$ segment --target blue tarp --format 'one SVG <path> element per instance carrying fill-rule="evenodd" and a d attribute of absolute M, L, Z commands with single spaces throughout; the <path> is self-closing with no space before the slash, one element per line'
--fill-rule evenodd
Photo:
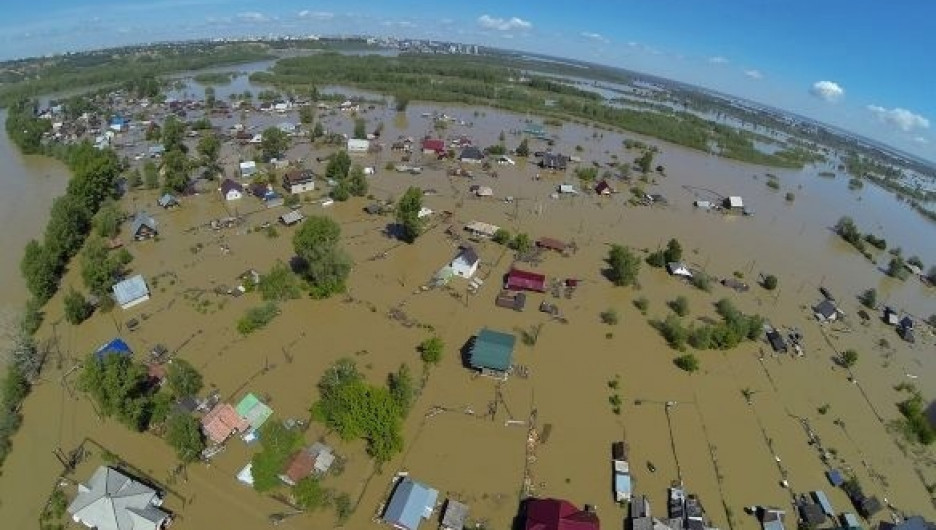
<path fill-rule="evenodd" d="M 826 472 L 827 477 L 831 485 L 835 487 L 841 486 L 845 482 L 839 470 L 834 469 Z"/>
<path fill-rule="evenodd" d="M 132 351 L 127 343 L 120 338 L 116 338 L 111 341 L 99 347 L 95 352 L 95 356 L 99 359 L 103 359 L 109 355 L 125 355 L 127 356 L 132 355 Z"/>
<path fill-rule="evenodd" d="M 385 522 L 398 528 L 409 530 L 416 530 L 422 519 L 430 517 L 438 496 L 438 491 L 405 477 L 399 482 L 385 511 L 383 518 Z"/>

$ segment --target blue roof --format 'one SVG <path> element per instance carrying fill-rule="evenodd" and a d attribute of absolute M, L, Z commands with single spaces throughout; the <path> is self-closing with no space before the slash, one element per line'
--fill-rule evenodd
<path fill-rule="evenodd" d="M 430 517 L 438 496 L 438 491 L 405 477 L 398 484 L 384 513 L 383 519 L 387 523 L 406 530 L 416 530 L 422 519 Z"/>
<path fill-rule="evenodd" d="M 99 347 L 95 352 L 95 356 L 100 360 L 101 360 L 110 355 L 125 355 L 127 356 L 132 355 L 132 351 L 127 343 L 120 338 L 116 338 L 111 341 Z"/>
<path fill-rule="evenodd" d="M 763 522 L 762 525 L 763 530 L 785 530 L 785 525 L 784 527 L 783 521 L 778 518 L 774 520 L 770 521 Z"/>
<path fill-rule="evenodd" d="M 630 494 L 632 490 L 632 484 L 630 475 L 622 474 L 615 474 L 615 491 L 623 493 Z"/>
<path fill-rule="evenodd" d="M 816 501 L 822 508 L 824 513 L 828 516 L 832 517 L 835 513 L 827 497 L 824 492 L 820 491 L 813 491 L 812 494 Z"/>
<path fill-rule="evenodd" d="M 826 472 L 826 475 L 831 485 L 837 487 L 844 483 L 844 480 L 842 476 L 840 470 L 833 469 Z"/>
<path fill-rule="evenodd" d="M 844 522 L 844 526 L 849 530 L 861 530 L 861 524 L 858 518 L 854 513 L 849 513 L 847 512 L 842 514 L 842 518 Z"/>

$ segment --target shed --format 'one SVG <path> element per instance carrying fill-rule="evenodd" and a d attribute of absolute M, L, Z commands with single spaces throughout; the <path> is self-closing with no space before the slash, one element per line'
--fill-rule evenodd
<path fill-rule="evenodd" d="M 823 491 L 813 491 L 811 494 L 813 498 L 821 507 L 826 516 L 832 518 L 836 515 L 827 496 Z"/>
<path fill-rule="evenodd" d="M 758 508 L 758 517 L 761 523 L 763 530 L 784 530 L 783 520 L 785 513 L 784 511 L 774 508 Z"/>
<path fill-rule="evenodd" d="M 786 353 L 788 349 L 787 345 L 781 333 L 775 329 L 771 328 L 766 333 L 766 337 L 772 348 L 775 352 L 780 353 Z"/>
<path fill-rule="evenodd" d="M 141 275 L 136 275 L 114 285 L 112 288 L 115 300 L 123 309 L 127 309 L 144 302 L 150 298 L 150 293 L 145 281 Z"/>
<path fill-rule="evenodd" d="M 675 276 L 679 276 L 687 278 L 692 278 L 693 274 L 686 264 L 682 262 L 670 262 L 666 264 L 667 272 L 671 275 Z"/>
<path fill-rule="evenodd" d="M 702 200 L 698 200 L 694 202 L 694 206 L 701 209 L 711 209 L 713 204 L 709 201 Z"/>
<path fill-rule="evenodd" d="M 94 353 L 95 356 L 99 361 L 111 355 L 126 356 L 130 356 L 133 354 L 131 349 L 127 343 L 120 338 L 116 338 L 100 346 Z"/>
<path fill-rule="evenodd" d="M 809 502 L 801 502 L 798 507 L 801 520 L 808 525 L 814 527 L 823 524 L 826 520 L 826 516 L 821 506 L 815 503 Z"/>
<path fill-rule="evenodd" d="M 507 275 L 505 283 L 505 288 L 509 290 L 525 290 L 537 292 L 546 292 L 547 287 L 546 282 L 546 276 L 542 274 L 512 268 Z"/>
<path fill-rule="evenodd" d="M 603 179 L 596 185 L 595 190 L 596 193 L 603 196 L 607 196 L 611 195 L 615 191 L 611 185 L 608 181 Z"/>
<path fill-rule="evenodd" d="M 238 415 L 242 418 L 254 429 L 259 429 L 273 413 L 272 409 L 264 403 L 252 393 L 249 393 L 239 402 L 235 409 Z"/>
<path fill-rule="evenodd" d="M 257 168 L 256 161 L 249 161 L 239 162 L 240 176 L 243 178 L 247 178 L 257 173 Z"/>
<path fill-rule="evenodd" d="M 743 209 L 744 207 L 743 201 L 742 197 L 738 196 L 731 196 L 724 200 L 724 207 L 731 209 Z"/>
<path fill-rule="evenodd" d="M 303 214 L 298 210 L 290 210 L 288 213 L 282 214 L 279 218 L 281 223 L 287 226 L 291 226 L 300 222 L 304 219 Z"/>
<path fill-rule="evenodd" d="M 423 519 L 429 519 L 432 515 L 438 496 L 438 491 L 413 480 L 408 477 L 404 477 L 397 484 L 386 508 L 383 515 L 383 521 L 400 530 L 416 530 Z"/>
<path fill-rule="evenodd" d="M 365 153 L 369 150 L 370 146 L 370 141 L 366 139 L 356 139 L 352 138 L 347 140 L 347 151 L 350 153 Z"/>
<path fill-rule="evenodd" d="M 465 226 L 465 230 L 476 236 L 489 237 L 487 238 L 493 237 L 500 228 L 497 226 L 491 224 L 478 221 L 472 221 Z"/>
<path fill-rule="evenodd" d="M 506 375 L 512 364 L 512 356 L 516 341 L 516 336 L 509 334 L 484 328 L 478 332 L 470 351 L 470 366 L 483 372 L 493 372 Z"/>
<path fill-rule="evenodd" d="M 168 193 L 164 193 L 158 200 L 157 205 L 165 209 L 170 209 L 178 206 L 179 202 L 176 197 Z"/>
<path fill-rule="evenodd" d="M 840 515 L 842 527 L 846 530 L 861 530 L 862 526 L 857 516 L 854 513 L 846 512 Z"/>
<path fill-rule="evenodd" d="M 578 192 L 574 185 L 570 184 L 560 184 L 558 187 L 558 192 L 562 194 L 577 194 Z"/>
<path fill-rule="evenodd" d="M 463 530 L 467 518 L 468 510 L 468 506 L 462 503 L 452 499 L 447 499 L 441 524 L 442 530 Z"/>
<path fill-rule="evenodd" d="M 494 193 L 492 188 L 488 186 L 477 186 L 474 190 L 474 194 L 478 197 L 493 197 Z"/>
<path fill-rule="evenodd" d="M 900 321 L 898 312 L 889 306 L 885 306 L 883 310 L 883 315 L 882 317 L 885 323 L 889 325 L 897 325 Z"/>
<path fill-rule="evenodd" d="M 158 235 L 157 224 L 156 220 L 145 212 L 138 212 L 135 216 L 131 224 L 131 236 L 138 241 L 152 238 Z"/>

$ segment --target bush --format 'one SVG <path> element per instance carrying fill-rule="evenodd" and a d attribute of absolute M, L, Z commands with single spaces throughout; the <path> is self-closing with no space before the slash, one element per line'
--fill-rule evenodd
<path fill-rule="evenodd" d="M 83 295 L 74 289 L 70 289 L 64 298 L 65 313 L 66 319 L 71 325 L 79 325 L 93 314 L 93 308 Z"/>
<path fill-rule="evenodd" d="M 785 196 L 785 200 L 788 202 L 794 202 L 795 198 L 795 194 L 792 192 L 787 192 Z"/>
<path fill-rule="evenodd" d="M 689 312 L 688 299 L 684 296 L 678 296 L 677 298 L 671 301 L 667 304 L 676 314 L 681 317 L 686 316 Z"/>
<path fill-rule="evenodd" d="M 268 301 L 285 301 L 291 299 L 296 299 L 300 297 L 301 291 L 298 278 L 286 264 L 278 261 L 267 274 L 262 276 L 257 286 L 263 300 Z"/>
<path fill-rule="evenodd" d="M 197 461 L 205 447 L 205 441 L 200 426 L 199 421 L 189 414 L 179 413 L 171 416 L 168 423 L 167 438 L 169 445 L 175 449 L 178 459 L 183 462 L 192 462 Z"/>
<path fill-rule="evenodd" d="M 695 372 L 699 370 L 699 362 L 697 358 L 694 354 L 689 353 L 675 358 L 673 362 L 676 366 L 685 371 L 691 373 Z"/>
<path fill-rule="evenodd" d="M 777 288 L 778 284 L 778 280 L 776 276 L 772 275 L 768 275 L 763 278 L 762 285 L 765 289 L 769 290 L 773 290 Z"/>
<path fill-rule="evenodd" d="M 649 306 L 649 300 L 645 297 L 641 296 L 633 301 L 634 306 L 643 314 L 646 314 Z"/>
<path fill-rule="evenodd" d="M 492 238 L 494 242 L 502 245 L 506 245 L 510 242 L 512 238 L 510 232 L 500 227 L 495 233 Z"/>
<path fill-rule="evenodd" d="M 619 322 L 619 316 L 617 312 L 614 308 L 610 308 L 600 313 L 600 317 L 602 322 L 608 325 L 617 325 Z"/>
<path fill-rule="evenodd" d="M 261 306 L 248 309 L 244 316 L 237 323 L 237 330 L 243 335 L 247 335 L 266 326 L 279 314 L 279 310 L 275 304 L 271 302 Z"/>
<path fill-rule="evenodd" d="M 841 365 L 846 368 L 851 368 L 856 364 L 859 357 L 858 353 L 853 349 L 848 349 L 841 354 Z"/>
<path fill-rule="evenodd" d="M 433 365 L 438 364 L 441 360 L 444 348 L 444 342 L 436 335 L 425 340 L 417 347 L 421 358 L 425 363 Z"/>
<path fill-rule="evenodd" d="M 870 309 L 874 309 L 876 305 L 877 297 L 877 293 L 875 288 L 869 288 L 859 295 L 859 300 L 862 305 Z"/>
<path fill-rule="evenodd" d="M 688 330 L 683 326 L 681 321 L 673 314 L 667 316 L 665 320 L 661 322 L 657 322 L 656 325 L 667 342 L 669 346 L 680 351 L 684 350 L 688 337 Z"/>
<path fill-rule="evenodd" d="M 611 248 L 608 257 L 606 261 L 609 267 L 606 273 L 608 277 L 615 286 L 624 286 L 635 285 L 640 267 L 640 260 L 629 248 L 614 244 Z"/>
<path fill-rule="evenodd" d="M 690 281 L 691 284 L 698 289 L 707 292 L 711 292 L 711 277 L 705 273 L 700 271 L 695 273 L 694 273 Z"/>

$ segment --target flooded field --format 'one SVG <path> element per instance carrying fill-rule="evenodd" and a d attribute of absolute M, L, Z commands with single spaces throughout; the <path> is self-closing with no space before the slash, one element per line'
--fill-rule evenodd
<path fill-rule="evenodd" d="M 411 104 L 404 117 L 381 106 L 364 112 L 370 131 L 383 122 L 385 151 L 355 159 L 378 169 L 369 186 L 377 198 L 398 198 L 409 185 L 436 190 L 423 203 L 437 212 L 416 244 L 407 246 L 382 235 L 392 217 L 366 215 L 362 198 L 324 208 L 314 201 L 303 204 L 303 213 L 333 216 L 342 226 L 343 244 L 355 262 L 347 295 L 324 301 L 291 300 L 270 326 L 244 339 L 233 327 L 245 310 L 260 303 L 256 293 L 236 298 L 214 293 L 251 267 L 263 272 L 292 256 L 292 228 L 278 227 L 274 238 L 253 229 L 283 213 L 248 198 L 226 203 L 216 194 L 188 197 L 175 212 L 156 208 L 156 192 L 133 192 L 124 201 L 126 211 L 148 210 L 159 221 L 160 240 L 130 244 L 134 271 L 147 277 L 153 299 L 127 311 L 116 309 L 75 327 L 63 322 L 61 294 L 50 302 L 41 338 L 57 338 L 54 361 L 24 406 L 25 421 L 0 480 L 0 511 L 13 528 L 32 528 L 61 468 L 51 451 L 72 449 L 87 436 L 173 490 L 166 507 L 182 514 L 175 528 L 255 529 L 269 526 L 268 515 L 289 509 L 235 481 L 254 449 L 236 439 L 209 465 L 190 465 L 185 477 L 171 477 L 175 457 L 164 441 L 97 418 L 89 401 L 74 390 L 74 365 L 100 344 L 121 335 L 141 358 L 159 342 L 203 371 L 206 384 L 233 402 L 249 391 L 265 397 L 279 419 L 308 418 L 321 372 L 338 358 L 350 356 L 373 382 L 380 383 L 403 362 L 420 371 L 416 345 L 434 329 L 447 345 L 406 423 L 404 452 L 377 472 L 364 454 L 362 443 L 344 443 L 313 422 L 305 440 L 323 438 L 349 461 L 343 474 L 326 478 L 323 485 L 349 494 L 358 504 L 347 528 L 375 528 L 374 515 L 385 499 L 392 474 L 401 470 L 470 506 L 470 517 L 498 529 L 508 528 L 516 510 L 525 470 L 530 474 L 535 494 L 595 505 L 606 528 L 616 528 L 625 511 L 612 502 L 609 443 L 625 438 L 630 445 L 637 493 L 648 495 L 659 512 L 665 504 L 665 488 L 678 479 L 700 498 L 716 527 L 759 528 L 742 508 L 754 504 L 789 507 L 792 493 L 824 488 L 837 510 L 851 510 L 843 492 L 828 486 L 817 448 L 808 444 L 804 421 L 836 455 L 833 466 L 852 471 L 867 491 L 910 513 L 935 513 L 926 485 L 936 480 L 930 459 L 906 457 L 885 424 L 897 418 L 895 384 L 912 380 L 926 396 L 936 396 L 934 338 L 921 330 L 916 345 L 908 345 L 877 319 L 861 324 L 856 294 L 873 286 L 889 304 L 924 317 L 936 311 L 936 293 L 914 280 L 892 281 L 829 230 L 842 214 L 929 264 L 936 263 L 933 225 L 874 186 L 849 192 L 846 178 L 819 178 L 820 168 L 782 172 L 731 162 L 644 138 L 662 150 L 656 161 L 666 169 L 646 190 L 667 197 L 668 206 L 628 207 L 628 183 L 618 183 L 620 193 L 604 198 L 588 194 L 551 199 L 558 184 L 575 182 L 574 174 L 548 174 L 525 160 L 473 179 L 448 176 L 448 164 L 426 162 L 421 176 L 386 171 L 385 163 L 400 159 L 388 146 L 398 135 L 468 135 L 480 146 L 495 144 L 501 131 L 520 130 L 531 117 L 481 109 Z M 578 244 L 574 255 L 547 254 L 534 269 L 554 278 L 577 278 L 581 285 L 570 298 L 531 294 L 524 313 L 494 307 L 493 300 L 513 255 L 491 241 L 478 244 L 484 286 L 473 296 L 457 277 L 445 289 L 420 289 L 454 256 L 459 242 L 445 234 L 446 227 L 476 220 Z M 665 302 L 681 295 L 689 298 L 690 320 L 715 316 L 713 302 L 728 296 L 742 311 L 761 313 L 776 326 L 798 328 L 807 336 L 805 357 L 774 356 L 764 342 L 748 342 L 729 352 L 700 351 L 701 371 L 691 376 L 673 366 L 675 354 L 646 320 L 667 315 Z M 707 294 L 644 264 L 638 288 L 614 288 L 600 273 L 610 243 L 655 250 L 673 236 L 681 241 L 689 263 L 719 278 L 742 272 L 753 289 L 742 295 L 717 285 Z M 518 344 L 513 363 L 529 369 L 529 378 L 512 377 L 497 390 L 497 383 L 464 369 L 458 350 L 483 326 L 518 334 L 542 324 L 535 346 Z M 637 157 L 623 148 L 621 134 L 568 123 L 547 129 L 556 151 L 581 156 L 585 164 Z M 844 321 L 821 328 L 810 314 L 821 284 L 836 294 L 846 315 Z M 757 215 L 744 217 L 697 210 L 691 201 L 740 194 Z M 537 427 L 550 433 L 526 469 L 527 430 L 508 421 L 527 421 L 535 409 Z M 285 519 L 281 528 L 329 528 L 335 514 L 325 511 Z M 332 151 L 302 143 L 289 152 L 323 175 L 325 165 L 313 161 Z M 854 382 L 830 358 L 848 347 L 860 351 Z M 347 115 L 322 115 L 327 130 L 350 133 L 354 125 Z M 227 174 L 250 149 L 226 143 L 223 155 Z M 230 230 L 211 231 L 209 221 L 237 213 L 246 223 Z M 423 113 L 443 111 L 460 119 L 437 132 Z M 777 274 L 781 287 L 772 293 L 753 284 L 760 273 Z M 558 304 L 566 324 L 535 310 L 542 299 Z M 71 478 L 85 480 L 103 453 L 92 446 L 93 455 Z M 249 116 L 258 129 L 297 116 Z M 496 198 L 477 199 L 467 191 L 474 184 L 493 187 Z M 600 323 L 600 311 L 616 308 L 622 321 L 614 327 Z M 621 415 L 613 414 L 608 398 L 616 392 L 623 400 Z M 632 304 L 639 295 L 651 301 L 645 317 Z M 780 179 L 781 192 L 765 186 L 768 170 Z M 414 326 L 388 317 L 391 308 L 403 311 Z M 78 270 L 71 270 L 62 285 L 80 285 Z M 132 333 L 124 327 L 129 318 L 140 318 L 142 326 Z M 508 133 L 506 145 L 513 148 L 520 138 Z"/>

